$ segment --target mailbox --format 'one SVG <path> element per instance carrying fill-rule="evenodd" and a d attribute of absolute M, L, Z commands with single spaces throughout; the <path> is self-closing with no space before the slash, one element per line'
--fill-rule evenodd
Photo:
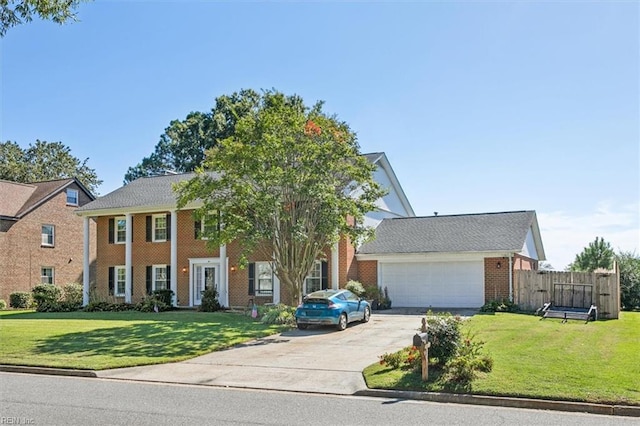
<path fill-rule="evenodd" d="M 428 342 L 428 333 L 424 332 L 425 333 L 416 333 L 413 337 L 413 346 L 418 347 L 420 347 L 427 344 Z"/>

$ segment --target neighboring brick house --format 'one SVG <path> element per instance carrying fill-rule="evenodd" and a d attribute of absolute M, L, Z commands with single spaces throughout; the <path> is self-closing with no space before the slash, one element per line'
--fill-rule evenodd
<path fill-rule="evenodd" d="M 18 291 L 29 291 L 38 283 L 51 283 L 59 285 L 83 282 L 83 258 L 87 258 L 90 264 L 95 260 L 95 246 L 89 246 L 87 256 L 83 251 L 83 236 L 86 231 L 91 235 L 95 235 L 95 223 L 88 221 L 88 230 L 83 229 L 83 220 L 74 213 L 76 209 L 96 199 L 77 179 L 70 178 L 50 181 L 25 184 L 0 180 L 0 298 L 8 302 L 10 293 Z"/>
<path fill-rule="evenodd" d="M 249 302 L 273 303 L 289 299 L 281 291 L 278 280 L 271 269 L 269 259 L 251 258 L 248 268 L 239 269 L 240 247 L 238 242 L 209 249 L 206 241 L 200 237 L 202 224 L 194 219 L 193 210 L 197 205 L 177 211 L 175 194 L 172 189 L 173 184 L 191 178 L 194 174 L 181 174 L 138 179 L 78 209 L 77 213 L 86 221 L 95 220 L 97 224 L 96 244 L 97 252 L 95 289 L 98 294 L 113 296 L 117 300 L 129 302 L 139 301 L 153 290 L 167 288 L 174 291 L 177 306 L 200 306 L 202 292 L 205 287 L 214 286 L 219 290 L 219 302 L 224 306 L 247 306 Z M 355 257 L 355 248 L 344 239 L 325 253 L 325 259 L 318 261 L 305 281 L 304 293 L 321 288 L 339 288 L 349 280 L 359 278 L 358 267 Z M 374 177 L 389 193 L 377 201 L 377 210 L 366 215 L 365 224 L 374 226 L 385 218 L 415 216 L 413 211 L 384 153 L 365 154 L 367 159 L 377 166 Z M 86 296 L 91 288 L 87 279 L 84 283 Z"/>
<path fill-rule="evenodd" d="M 416 217 L 384 153 L 365 154 L 377 168 L 373 178 L 390 191 L 377 202 L 377 209 L 366 214 L 364 224 L 376 228 L 376 239 L 356 249 L 345 237 L 325 253 L 324 259 L 318 261 L 304 283 L 304 293 L 323 288 L 341 288 L 351 279 L 387 289 L 394 306 L 439 307 L 480 307 L 486 301 L 510 297 L 512 289 L 512 272 L 516 269 L 537 269 L 538 260 L 546 260 L 535 213 L 531 211 L 448 216 Z M 110 295 L 121 301 L 136 302 L 155 289 L 168 288 L 175 292 L 178 306 L 199 306 L 202 289 L 213 285 L 219 290 L 219 302 L 224 306 L 246 306 L 250 303 L 273 303 L 288 299 L 271 268 L 269 259 L 252 257 L 248 268 L 239 269 L 240 241 L 209 250 L 200 236 L 202 225 L 194 219 L 193 210 L 197 205 L 177 211 L 173 183 L 192 178 L 192 173 L 139 179 L 79 209 L 78 213 L 88 222 L 92 217 L 97 223 L 96 289 L 99 294 Z"/>

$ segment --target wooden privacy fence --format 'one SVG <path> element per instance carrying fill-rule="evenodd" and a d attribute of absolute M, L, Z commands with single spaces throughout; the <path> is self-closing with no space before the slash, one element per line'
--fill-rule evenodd
<path fill-rule="evenodd" d="M 513 289 L 514 301 L 522 310 L 532 311 L 542 307 L 545 302 L 558 306 L 581 308 L 587 308 L 592 304 L 597 307 L 599 318 L 618 319 L 620 308 L 620 290 L 619 275 L 613 271 L 602 273 L 571 272 L 539 271 L 515 270 L 514 275 Z"/>

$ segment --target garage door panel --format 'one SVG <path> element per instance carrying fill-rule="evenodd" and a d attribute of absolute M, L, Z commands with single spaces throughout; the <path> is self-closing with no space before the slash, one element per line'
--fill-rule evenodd
<path fill-rule="evenodd" d="M 473 261 L 471 262 L 435 262 L 413 263 L 380 263 L 381 282 L 382 288 L 386 287 L 394 306 L 419 307 L 480 307 L 484 301 L 484 261 Z"/>

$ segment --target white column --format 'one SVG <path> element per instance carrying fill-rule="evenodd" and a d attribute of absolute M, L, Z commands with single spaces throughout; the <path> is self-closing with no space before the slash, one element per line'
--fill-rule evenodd
<path fill-rule="evenodd" d="M 127 212 L 126 217 L 126 228 L 125 251 L 125 303 L 131 303 L 132 299 L 132 277 L 131 273 L 132 261 L 132 214 Z"/>
<path fill-rule="evenodd" d="M 229 306 L 228 295 L 228 273 L 227 275 L 228 265 L 226 249 L 226 245 L 220 245 L 220 275 L 219 273 L 220 278 L 219 293 L 218 297 L 220 304 L 227 307 Z"/>
<path fill-rule="evenodd" d="M 177 306 L 177 289 L 178 267 L 179 269 L 177 258 L 178 231 L 177 230 L 178 226 L 177 219 L 177 211 L 175 210 L 170 211 L 171 217 L 171 233 L 170 238 L 171 242 L 170 249 L 171 274 L 170 279 L 170 288 L 173 292 L 172 302 L 173 306 Z"/>
<path fill-rule="evenodd" d="M 280 282 L 278 277 L 274 274 L 273 277 L 273 303 L 275 304 L 279 304 L 280 302 Z"/>
<path fill-rule="evenodd" d="M 86 216 L 83 219 L 83 226 L 84 224 L 83 233 L 83 306 L 85 306 L 89 303 L 90 283 L 90 217 Z"/>
<path fill-rule="evenodd" d="M 339 252 L 338 254 L 339 247 L 338 243 L 335 243 L 332 249 L 331 254 L 331 286 L 334 290 L 339 288 Z"/>

